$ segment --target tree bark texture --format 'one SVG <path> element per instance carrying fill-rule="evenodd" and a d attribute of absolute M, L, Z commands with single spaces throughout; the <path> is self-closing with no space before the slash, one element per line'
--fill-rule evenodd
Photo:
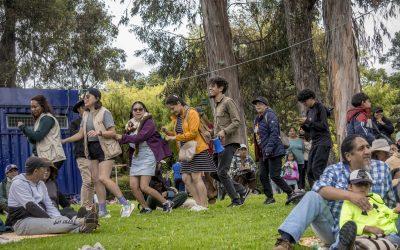
<path fill-rule="evenodd" d="M 316 0 L 284 0 L 285 13 L 285 17 L 287 36 L 289 46 L 294 46 L 290 48 L 292 70 L 297 91 L 298 92 L 306 88 L 313 90 L 316 94 L 317 98 L 321 98 L 319 75 L 316 66 L 316 58 L 313 46 L 313 42 L 312 40 L 296 45 L 295 44 L 308 39 L 312 37 L 312 21 L 315 9 L 314 8 Z"/>
<path fill-rule="evenodd" d="M 236 63 L 232 47 L 232 39 L 227 10 L 227 0 L 201 0 L 201 4 L 203 19 L 203 23 L 205 35 L 205 45 L 206 55 L 209 71 L 216 70 L 232 65 Z M 242 143 L 247 144 L 247 137 L 243 104 L 240 93 L 238 73 L 237 67 L 233 67 L 228 69 L 220 70 L 211 74 L 211 76 L 219 75 L 228 81 L 229 85 L 226 95 L 232 98 L 237 103 L 241 118 L 241 133 Z"/>
<path fill-rule="evenodd" d="M 0 40 L 0 87 L 16 87 L 16 75 L 17 71 L 16 66 L 16 12 L 14 8 L 14 0 L 3 0 L 3 6 L 5 14 L 4 29 L 2 36 Z"/>
<path fill-rule="evenodd" d="M 353 27 L 351 0 L 323 0 L 323 15 L 326 37 L 325 36 L 327 51 L 328 77 L 330 88 L 332 92 L 337 140 L 340 145 L 346 134 L 346 113 L 351 105 L 351 99 L 354 94 L 360 92 L 361 88 L 358 66 L 358 57 Z"/>

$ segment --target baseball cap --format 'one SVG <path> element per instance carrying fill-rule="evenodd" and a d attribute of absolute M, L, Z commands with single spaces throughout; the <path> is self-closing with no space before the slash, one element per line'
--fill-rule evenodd
<path fill-rule="evenodd" d="M 238 149 L 246 148 L 247 150 L 247 146 L 244 144 L 240 144 L 240 148 Z"/>
<path fill-rule="evenodd" d="M 268 105 L 267 99 L 261 96 L 258 97 L 252 101 L 253 106 L 254 105 L 258 103 L 259 102 L 264 103 L 262 104 Z"/>
<path fill-rule="evenodd" d="M 78 113 L 78 108 L 82 107 L 83 105 L 84 107 L 84 100 L 82 100 L 78 101 L 74 106 L 73 109 L 72 109 L 74 113 Z"/>
<path fill-rule="evenodd" d="M 30 170 L 39 168 L 44 167 L 51 167 L 53 166 L 52 162 L 44 158 L 40 158 L 35 156 L 31 156 L 26 160 L 25 165 L 26 170 Z"/>
<path fill-rule="evenodd" d="M 371 175 L 365 170 L 363 169 L 359 169 L 352 172 L 351 172 L 350 176 L 350 180 L 349 180 L 351 184 L 364 183 L 368 183 L 372 184 L 372 179 Z"/>
<path fill-rule="evenodd" d="M 13 164 L 10 164 L 6 166 L 5 170 L 5 174 L 6 174 L 12 170 L 13 169 L 19 170 L 18 169 L 17 165 Z"/>

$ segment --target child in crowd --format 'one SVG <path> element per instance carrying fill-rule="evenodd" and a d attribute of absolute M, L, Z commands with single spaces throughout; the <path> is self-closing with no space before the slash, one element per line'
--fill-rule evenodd
<path fill-rule="evenodd" d="M 181 164 L 178 162 L 177 162 L 172 165 L 172 167 L 174 180 L 175 188 L 180 192 L 181 192 L 185 191 L 185 187 L 184 182 L 183 183 L 181 172 L 180 174 L 181 168 Z"/>
<path fill-rule="evenodd" d="M 378 194 L 370 193 L 370 189 L 373 182 L 371 175 L 365 169 L 360 169 L 352 172 L 351 171 L 348 190 L 355 193 L 367 196 L 372 209 L 369 211 L 363 211 L 356 205 L 347 200 L 344 201 L 341 211 L 339 224 L 340 228 L 339 239 L 339 249 L 349 249 L 354 243 L 356 235 L 386 235 L 388 240 L 397 245 L 400 243 L 400 238 L 397 226 L 398 219 L 400 211 L 400 207 L 398 206 L 394 209 L 388 208 Z"/>
<path fill-rule="evenodd" d="M 298 166 L 293 153 L 289 151 L 286 156 L 286 161 L 282 168 L 282 177 L 286 182 L 293 190 L 297 190 L 298 189 L 297 184 L 298 179 L 299 181 L 299 177 Z"/>

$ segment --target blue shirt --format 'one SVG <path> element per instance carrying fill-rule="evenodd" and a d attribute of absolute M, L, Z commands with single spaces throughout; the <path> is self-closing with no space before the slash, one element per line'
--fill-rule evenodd
<path fill-rule="evenodd" d="M 372 159 L 369 171 L 372 177 L 373 181 L 371 192 L 380 195 L 383 199 L 388 207 L 392 208 L 396 206 L 396 202 L 392 186 L 392 180 L 389 167 L 387 164 L 381 161 L 373 160 Z M 312 191 L 318 192 L 323 187 L 330 186 L 338 189 L 347 190 L 348 188 L 350 174 L 350 170 L 349 166 L 341 162 L 330 166 L 328 166 L 318 180 L 314 185 Z M 327 204 L 331 211 L 334 222 L 332 229 L 334 233 L 337 233 L 339 229 L 339 217 L 343 201 L 327 200 Z"/>

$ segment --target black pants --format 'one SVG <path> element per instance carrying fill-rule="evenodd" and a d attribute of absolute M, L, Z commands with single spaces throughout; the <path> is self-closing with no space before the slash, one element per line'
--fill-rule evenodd
<path fill-rule="evenodd" d="M 306 169 L 307 165 L 305 160 L 304 164 L 298 164 L 299 175 L 298 188 L 301 189 L 305 189 L 305 181 L 306 173 Z"/>
<path fill-rule="evenodd" d="M 241 145 L 234 143 L 232 144 L 226 145 L 224 151 L 218 155 L 218 164 L 217 173 L 214 172 L 210 174 L 212 177 L 223 184 L 226 191 L 232 200 L 240 197 L 238 194 L 243 194 L 247 191 L 242 185 L 234 181 L 228 174 L 231 164 L 233 156 L 236 151 Z"/>
<path fill-rule="evenodd" d="M 308 181 L 311 189 L 316 180 L 318 180 L 320 176 L 326 168 L 329 157 L 331 146 L 321 145 L 312 145 L 309 155 L 307 170 L 307 173 Z"/>
<path fill-rule="evenodd" d="M 263 186 L 264 191 L 265 195 L 269 198 L 273 198 L 273 193 L 270 181 L 270 179 L 275 182 L 276 185 L 284 192 L 289 195 L 293 192 L 293 189 L 285 182 L 281 176 L 282 160 L 282 156 L 276 156 L 278 157 L 269 158 L 264 160 L 260 162 L 260 180 Z"/>

